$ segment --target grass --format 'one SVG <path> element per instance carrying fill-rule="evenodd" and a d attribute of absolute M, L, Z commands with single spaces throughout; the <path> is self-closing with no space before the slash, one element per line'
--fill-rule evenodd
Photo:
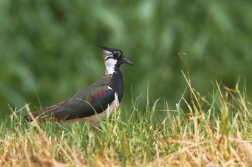
<path fill-rule="evenodd" d="M 166 113 L 164 119 L 158 119 L 156 106 L 158 100 L 151 105 L 147 98 L 146 110 L 142 111 L 138 108 L 137 100 L 132 100 L 132 107 L 128 107 L 128 112 L 119 110 L 104 121 L 101 121 L 99 129 L 95 130 L 92 125 L 83 123 L 69 123 L 63 124 L 48 122 L 38 124 L 36 121 L 31 124 L 23 123 L 17 113 L 23 109 L 16 111 L 0 125 L 0 166 L 52 166 L 56 167 L 73 166 L 210 166 L 250 166 L 252 163 L 252 124 L 251 105 L 246 98 L 246 90 L 245 86 L 240 92 L 238 82 L 235 89 L 231 89 L 217 83 L 214 83 L 213 93 L 206 98 L 193 89 L 189 79 L 186 79 L 191 97 L 188 101 L 182 96 L 177 106 L 176 110 L 171 111 L 167 106 L 162 113 Z M 123 118 L 123 112 L 128 113 L 127 118 Z M 185 109 L 180 108 L 182 104 L 186 105 Z"/>

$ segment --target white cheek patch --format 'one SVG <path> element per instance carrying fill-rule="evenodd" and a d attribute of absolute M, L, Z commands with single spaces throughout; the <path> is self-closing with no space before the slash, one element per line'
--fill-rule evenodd
<path fill-rule="evenodd" d="M 105 57 L 110 56 L 108 57 L 112 56 L 112 52 L 105 50 L 103 50 L 103 55 L 104 53 Z"/>
<path fill-rule="evenodd" d="M 115 69 L 114 70 L 116 63 L 117 65 L 117 60 L 113 59 L 114 58 L 110 58 L 106 60 L 105 59 L 106 72 L 104 73 L 109 74 L 113 74 Z"/>

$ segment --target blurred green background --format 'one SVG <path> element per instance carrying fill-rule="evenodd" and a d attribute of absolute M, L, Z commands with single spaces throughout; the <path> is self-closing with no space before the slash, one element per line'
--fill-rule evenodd
<path fill-rule="evenodd" d="M 96 45 L 96 39 L 99 31 L 101 36 L 101 40 L 105 46 L 118 48 L 122 50 L 127 58 L 134 63 L 134 67 L 123 65 L 122 70 L 125 82 L 125 90 L 122 108 L 130 109 L 132 95 L 134 100 L 140 95 L 139 101 L 139 107 L 144 109 L 146 105 L 147 86 L 149 81 L 150 98 L 151 102 L 159 98 L 163 99 L 157 104 L 160 109 L 164 109 L 164 102 L 167 101 L 172 110 L 186 88 L 186 83 L 180 70 L 189 71 L 192 84 L 197 91 L 206 96 L 212 92 L 213 87 L 212 82 L 218 81 L 229 87 L 234 88 L 239 76 L 242 82 L 247 84 L 248 97 L 251 97 L 252 91 L 251 87 L 252 81 L 251 67 L 252 63 L 252 0 L 246 0 L 240 1 L 236 0 L 230 1 L 212 0 L 200 1 L 171 0 L 155 1 L 151 0 L 127 1 L 109 1 L 94 0 L 90 1 L 78 0 L 73 1 L 61 0 L 28 0 L 24 1 L 8 0 L 0 0 L 0 114 L 2 119 L 11 113 L 10 107 L 19 109 L 30 102 L 30 109 L 34 111 L 41 105 L 45 107 L 60 102 L 86 86 L 94 82 L 103 75 L 104 71 L 102 52 Z"/>

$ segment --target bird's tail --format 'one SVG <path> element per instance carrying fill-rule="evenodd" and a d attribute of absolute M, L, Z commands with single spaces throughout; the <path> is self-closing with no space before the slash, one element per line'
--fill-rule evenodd
<path fill-rule="evenodd" d="M 22 120 L 23 118 L 23 121 L 27 122 L 31 122 L 36 119 L 41 115 L 42 115 L 42 111 L 38 111 L 36 112 L 28 114 L 30 115 L 23 116 Z"/>
<path fill-rule="evenodd" d="M 23 121 L 27 122 L 31 122 L 36 119 L 37 120 L 40 122 L 44 122 L 45 121 L 51 117 L 51 111 L 54 106 L 52 106 L 47 108 L 31 113 L 28 115 L 22 117 Z"/>

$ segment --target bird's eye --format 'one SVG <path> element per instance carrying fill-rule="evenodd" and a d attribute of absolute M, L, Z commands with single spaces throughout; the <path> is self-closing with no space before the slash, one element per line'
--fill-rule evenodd
<path fill-rule="evenodd" d="M 117 58 L 118 56 L 118 52 L 114 52 L 113 55 L 114 58 Z"/>

